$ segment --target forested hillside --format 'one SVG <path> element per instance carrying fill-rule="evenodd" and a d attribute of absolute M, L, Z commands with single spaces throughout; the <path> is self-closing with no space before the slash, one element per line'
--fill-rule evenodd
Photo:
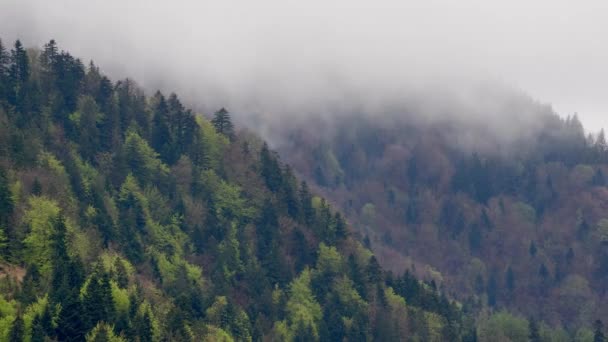
<path fill-rule="evenodd" d="M 132 80 L 109 81 L 92 62 L 87 66 L 51 41 L 41 49 L 26 50 L 18 40 L 10 49 L 0 43 L 0 341 L 377 341 L 520 341 L 603 340 L 601 322 L 585 322 L 577 331 L 551 328 L 533 316 L 531 320 L 502 311 L 493 314 L 475 302 L 451 301 L 446 294 L 459 293 L 467 277 L 445 283 L 432 278 L 420 283 L 411 272 L 384 272 L 373 253 L 354 237 L 344 217 L 296 176 L 260 138 L 234 128 L 228 110 L 219 109 L 210 120 L 187 109 L 175 94 L 147 96 Z M 570 282 L 573 294 L 599 299 L 598 286 L 584 282 L 606 274 L 595 266 L 573 278 L 571 274 L 585 263 L 584 252 L 602 246 L 595 227 L 596 212 L 583 208 L 578 217 L 580 238 L 567 247 L 563 279 L 556 279 L 549 246 L 561 246 L 557 232 L 550 241 L 540 235 L 542 218 L 554 208 L 546 204 L 542 212 L 535 202 L 518 204 L 513 197 L 497 195 L 507 190 L 492 187 L 483 198 L 473 196 L 483 189 L 469 186 L 476 178 L 463 178 L 457 207 L 468 205 L 467 209 L 444 215 L 449 232 L 430 245 L 423 223 L 434 213 L 433 191 L 447 185 L 430 176 L 422 158 L 408 174 L 417 185 L 414 198 L 409 183 L 390 183 L 369 193 L 361 216 L 357 197 L 345 208 L 351 219 L 368 224 L 373 248 L 383 242 L 402 251 L 418 244 L 440 261 L 460 260 L 443 256 L 462 247 L 446 248 L 446 241 L 456 244 L 464 236 L 474 242 L 481 287 L 478 294 L 486 293 L 486 277 L 494 273 L 495 294 L 491 307 L 511 307 L 497 272 L 500 258 L 479 260 L 492 246 L 490 235 L 504 230 L 497 215 L 511 215 L 519 207 L 536 233 L 527 264 L 512 262 L 514 290 L 537 284 L 524 281 L 524 265 L 542 265 L 540 298 L 548 302 L 560 282 Z M 324 187 L 354 191 L 372 180 L 371 174 L 341 155 L 328 159 L 342 164 L 341 177 L 329 177 L 327 164 L 319 164 L 314 179 Z M 575 174 L 590 196 L 601 196 L 603 177 L 596 166 L 580 166 Z M 412 234 L 398 234 L 390 223 L 393 218 L 412 219 Z M 493 224 L 478 225 L 481 238 L 475 238 L 468 225 L 475 212 Z M 565 181 L 555 176 L 552 180 L 555 192 L 560 192 Z M 371 152 L 381 147 L 362 139 Z M 575 164 L 555 168 L 563 175 Z M 571 306 L 574 313 L 598 314 Z M 568 297 L 577 306 L 583 297 Z M 385 203 L 372 196 L 387 196 Z M 398 209 L 406 203 L 414 209 Z M 358 177 L 347 170 L 362 171 Z"/>
<path fill-rule="evenodd" d="M 0 47 L 0 341 L 228 341 L 401 340 L 476 340 L 474 321 L 433 286 L 417 282 L 411 275 L 393 276 L 383 272 L 372 253 L 351 237 L 344 218 L 321 198 L 312 194 L 263 142 L 250 134 L 235 132 L 228 112 L 222 108 L 209 120 L 186 109 L 175 94 L 146 96 L 132 80 L 109 81 L 92 62 L 86 68 L 80 60 L 58 49 L 53 40 L 39 50 L 26 51 L 18 40 L 11 49 Z"/>
<path fill-rule="evenodd" d="M 328 114 L 306 119 L 306 124 L 277 123 L 271 128 L 280 151 L 296 171 L 344 212 L 383 266 L 398 272 L 408 269 L 422 279 L 433 280 L 448 293 L 478 310 L 504 311 L 544 321 L 573 333 L 582 326 L 591 328 L 596 319 L 608 318 L 608 152 L 604 132 L 587 136 L 576 116 L 561 119 L 548 108 L 515 93 L 501 111 L 509 115 L 498 129 L 493 121 L 498 118 L 489 111 L 479 118 L 476 126 L 461 113 L 435 120 L 424 121 L 414 112 Z M 518 125 L 525 134 L 516 133 L 508 140 L 500 130 L 514 132 Z M 520 122 L 535 122 L 535 126 L 527 126 Z"/>

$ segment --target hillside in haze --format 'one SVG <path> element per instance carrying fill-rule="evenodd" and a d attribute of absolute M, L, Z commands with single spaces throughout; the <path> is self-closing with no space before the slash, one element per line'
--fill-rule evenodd
<path fill-rule="evenodd" d="M 576 116 L 563 119 L 544 106 L 517 92 L 486 90 L 478 92 L 479 102 L 492 104 L 485 107 L 444 99 L 445 115 L 432 117 L 428 105 L 416 105 L 388 112 L 358 110 L 310 115 L 300 120 L 269 120 L 268 136 L 297 173 L 344 212 L 362 239 L 377 255 L 382 266 L 397 272 L 407 270 L 426 280 L 434 280 L 444 291 L 476 308 L 506 309 L 512 312 L 574 330 L 608 314 L 608 146 L 603 132 L 587 136 Z"/>
<path fill-rule="evenodd" d="M 417 281 L 410 274 L 388 277 L 369 250 L 350 237 L 345 220 L 321 198 L 312 194 L 262 141 L 253 136 L 234 132 L 229 113 L 220 109 L 210 121 L 186 109 L 175 94 L 146 96 L 131 79 L 111 83 L 92 62 L 88 67 L 50 42 L 41 50 L 26 51 L 19 41 L 9 50 L 0 45 L 0 305 L 0 341 L 201 341 L 233 341 L 396 340 L 406 335 L 413 340 L 471 340 L 477 337 L 473 318 L 431 286 Z"/>
<path fill-rule="evenodd" d="M 329 136 L 307 140 L 307 134 L 317 130 L 316 122 L 283 131 L 291 142 L 306 143 L 286 154 L 297 169 L 296 173 L 253 134 L 235 129 L 228 112 L 220 108 L 210 120 L 184 107 L 176 94 L 147 96 L 132 80 L 110 81 L 92 62 L 87 66 L 51 41 L 42 48 L 26 50 L 18 40 L 10 49 L 0 43 L 0 341 L 499 341 L 602 341 L 601 281 L 605 281 L 603 232 L 607 225 L 600 218 L 604 179 L 600 171 L 604 150 L 599 139 L 590 148 L 574 120 L 554 123 L 573 136 L 563 141 L 548 133 L 548 155 L 526 155 L 515 165 L 485 156 L 459 153 L 438 131 L 434 136 L 398 120 L 389 130 L 357 115 L 339 122 Z M 556 305 L 554 292 L 571 302 L 570 311 L 548 315 L 542 305 Z M 312 189 L 327 194 L 359 229 L 353 234 L 343 214 Z M 511 288 L 502 286 L 504 266 L 512 276 Z M 576 240 L 566 243 L 573 231 L 568 222 L 577 223 Z M 317 183 L 310 187 L 295 174 Z M 410 268 L 411 263 L 436 269 Z M 377 258 L 393 271 L 384 271 Z M 572 221 L 569 209 L 578 213 Z"/>

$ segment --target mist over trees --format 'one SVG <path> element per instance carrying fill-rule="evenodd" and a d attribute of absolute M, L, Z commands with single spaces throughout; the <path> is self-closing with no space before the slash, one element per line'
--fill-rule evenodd
<path fill-rule="evenodd" d="M 603 131 L 588 136 L 577 116 L 562 118 L 538 104 L 525 98 L 509 102 L 525 104 L 526 109 L 517 114 L 519 106 L 514 106 L 514 120 L 527 113 L 534 113 L 533 126 L 510 140 L 491 134 L 495 124 L 482 125 L 458 116 L 441 120 L 424 121 L 419 114 L 406 111 L 389 115 L 374 113 L 340 113 L 308 118 L 307 124 L 270 121 L 271 131 L 279 135 L 275 140 L 279 153 L 318 191 L 344 212 L 362 238 L 369 238 L 370 245 L 383 266 L 398 272 L 408 269 L 423 279 L 432 280 L 455 297 L 482 312 L 488 308 L 520 313 L 572 331 L 584 326 L 591 330 L 594 319 L 607 316 L 605 301 L 605 246 L 601 237 L 605 231 L 606 179 L 608 152 Z M 487 121 L 495 118 L 497 113 L 487 113 Z"/>

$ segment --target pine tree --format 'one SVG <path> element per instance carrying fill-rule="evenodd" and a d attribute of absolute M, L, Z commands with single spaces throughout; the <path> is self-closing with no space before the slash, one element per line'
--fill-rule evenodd
<path fill-rule="evenodd" d="M 9 333 L 9 341 L 15 341 L 15 342 L 24 340 L 25 332 L 25 327 L 23 319 L 20 313 L 19 313 L 13 322 L 12 326 Z"/>
<path fill-rule="evenodd" d="M 0 167 L 0 227 L 7 229 L 9 226 L 10 219 L 12 215 L 14 206 L 11 192 L 9 186 L 7 176 L 4 168 Z"/>
<path fill-rule="evenodd" d="M 41 321 L 41 318 L 37 315 L 32 322 L 31 340 L 29 341 L 34 342 L 44 342 L 46 336 L 44 328 Z"/>
<path fill-rule="evenodd" d="M 313 223 L 314 217 L 314 209 L 312 206 L 312 197 L 310 193 L 306 182 L 302 180 L 299 194 L 300 200 L 300 205 L 302 209 L 303 222 L 309 225 Z"/>
<path fill-rule="evenodd" d="M 260 155 L 261 171 L 261 175 L 265 182 L 269 190 L 273 192 L 277 192 L 281 188 L 282 184 L 282 176 L 280 167 L 276 157 L 272 155 L 266 143 L 264 143 L 261 150 Z"/>
<path fill-rule="evenodd" d="M 225 108 L 221 108 L 221 109 L 214 113 L 214 117 L 211 121 L 215 128 L 217 132 L 226 136 L 232 140 L 234 137 L 234 128 L 231 119 L 230 114 Z"/>
<path fill-rule="evenodd" d="M 2 40 L 0 38 L 0 104 L 2 100 L 8 97 L 8 91 L 10 90 L 9 85 L 9 74 L 10 60 L 10 56 L 6 49 L 6 48 L 3 44 Z"/>
<path fill-rule="evenodd" d="M 31 191 L 32 195 L 39 196 L 42 194 L 42 186 L 37 176 L 34 180 Z"/>
<path fill-rule="evenodd" d="M 108 322 L 112 322 L 114 317 L 114 305 L 111 291 L 111 287 L 109 275 L 102 268 L 97 268 L 89 282 L 83 300 L 83 305 L 86 312 L 89 325 L 89 329 L 93 327 L 100 321 Z"/>

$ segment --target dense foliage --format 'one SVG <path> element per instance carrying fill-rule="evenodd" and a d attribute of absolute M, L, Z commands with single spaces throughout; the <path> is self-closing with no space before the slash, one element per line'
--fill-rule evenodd
<path fill-rule="evenodd" d="M 146 96 L 131 79 L 113 83 L 91 62 L 88 67 L 51 41 L 41 50 L 26 51 L 18 40 L 10 51 L 0 44 L 0 340 L 16 341 L 201 341 L 231 341 L 400 340 L 406 337 L 412 341 L 478 340 L 473 319 L 461 305 L 446 298 L 433 282 L 421 283 L 408 273 L 398 276 L 384 272 L 373 254 L 350 236 L 345 219 L 299 180 L 266 144 L 249 134 L 235 132 L 227 110 L 221 109 L 211 121 L 186 109 L 175 94 Z M 506 332 L 509 315 L 490 321 Z"/>
<path fill-rule="evenodd" d="M 283 138 L 279 149 L 298 172 L 317 190 L 343 211 L 375 253 L 383 266 L 401 272 L 406 268 L 419 277 L 430 280 L 481 315 L 504 310 L 567 330 L 572 337 L 579 331 L 592 331 L 595 320 L 608 317 L 608 178 L 608 148 L 603 131 L 587 137 L 576 115 L 563 119 L 534 102 L 525 105 L 538 115 L 538 124 L 532 134 L 504 143 L 488 134 L 490 122 L 484 127 L 472 128 L 470 124 L 447 120 L 423 123 L 407 114 L 377 116 L 366 114 L 332 115 L 309 120 L 307 125 L 281 125 Z M 464 147 L 461 140 L 480 141 Z"/>

